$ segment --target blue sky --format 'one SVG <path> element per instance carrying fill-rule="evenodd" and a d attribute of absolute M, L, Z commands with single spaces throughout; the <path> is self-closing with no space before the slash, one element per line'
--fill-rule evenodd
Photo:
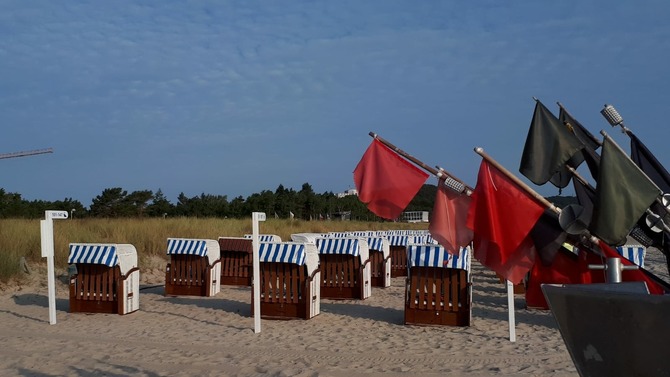
<path fill-rule="evenodd" d="M 174 203 L 181 192 L 190 197 L 201 193 L 244 197 L 263 190 L 275 190 L 279 184 L 298 190 L 307 181 L 317 193 L 353 188 L 353 171 L 375 132 L 432 167 L 438 164 L 473 187 L 481 159 L 472 149 L 478 145 L 516 175 L 536 96 L 557 115 L 559 101 L 595 135 L 603 128 L 627 151 L 629 139 L 609 126 L 599 112 L 605 103 L 614 104 L 629 126 L 664 164 L 670 164 L 670 130 L 666 123 L 670 92 L 670 3 L 664 0 L 627 2 L 575 0 L 547 2 L 533 1 L 118 1 L 10 1 L 0 1 L 0 153 L 53 147 L 54 154 L 0 160 L 0 187 L 28 199 L 59 200 L 72 197 L 86 206 L 106 188 L 121 187 L 128 191 L 160 189 Z M 551 186 L 535 187 L 542 195 L 555 195 L 559 191 Z"/>

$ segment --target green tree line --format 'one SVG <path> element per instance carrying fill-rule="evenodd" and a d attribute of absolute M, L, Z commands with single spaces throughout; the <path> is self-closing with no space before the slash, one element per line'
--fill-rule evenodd
<path fill-rule="evenodd" d="M 195 217 L 240 218 L 247 217 L 253 212 L 264 212 L 270 216 L 308 220 L 347 219 L 365 221 L 383 221 L 371 212 L 353 195 L 339 197 L 332 192 L 315 193 L 309 183 L 304 183 L 299 191 L 279 185 L 275 191 L 265 190 L 246 197 L 238 196 L 231 200 L 225 195 L 201 194 L 190 198 L 183 193 L 179 194 L 175 203 L 171 202 L 159 188 L 156 192 L 145 190 L 129 192 L 119 187 L 104 189 L 101 194 L 95 197 L 88 208 L 78 201 L 71 198 L 55 201 L 34 200 L 30 201 L 23 199 L 19 193 L 9 193 L 0 187 L 0 218 L 43 218 L 45 210 L 59 210 L 68 211 L 73 218 L 174 217 Z M 427 183 L 420 190 L 407 207 L 405 211 L 431 211 L 434 203 L 437 187 Z M 574 201 L 574 197 L 550 197 L 550 201 L 561 207 Z"/>

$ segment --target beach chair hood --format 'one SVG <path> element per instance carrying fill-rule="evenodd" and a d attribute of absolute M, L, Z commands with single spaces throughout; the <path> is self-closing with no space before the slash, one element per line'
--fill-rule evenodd
<path fill-rule="evenodd" d="M 461 248 L 458 255 L 453 255 L 448 253 L 445 248 L 439 245 L 429 244 L 412 244 L 407 246 L 408 252 L 408 263 L 409 267 L 436 267 L 460 269 L 470 271 L 470 247 Z"/>
<path fill-rule="evenodd" d="M 216 240 L 208 239 L 198 239 L 176 238 L 168 238 L 167 255 L 181 255 L 186 254 L 191 255 L 195 255 L 208 258 L 209 265 L 213 265 L 220 257 L 220 249 L 219 244 Z"/>
<path fill-rule="evenodd" d="M 299 265 L 305 265 L 309 275 L 318 269 L 319 263 L 318 253 L 314 244 L 310 243 L 286 242 L 282 242 L 270 243 L 264 242 L 260 244 L 259 257 L 261 262 L 276 262 L 291 263 Z"/>
<path fill-rule="evenodd" d="M 70 243 L 69 247 L 68 264 L 75 264 L 79 263 L 92 264 L 98 264 L 105 265 L 109 267 L 119 266 L 121 273 L 125 275 L 132 269 L 138 266 L 137 252 L 134 246 L 130 244 L 116 244 L 106 243 L 102 244 L 96 243 Z"/>

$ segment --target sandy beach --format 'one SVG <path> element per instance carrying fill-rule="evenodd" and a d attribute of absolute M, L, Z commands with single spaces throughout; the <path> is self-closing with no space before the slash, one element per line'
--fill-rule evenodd
<path fill-rule="evenodd" d="M 320 314 L 309 320 L 274 321 L 263 320 L 261 334 L 253 333 L 250 288 L 225 286 L 215 297 L 164 297 L 164 277 L 159 269 L 141 273 L 140 310 L 127 315 L 70 313 L 65 279 L 62 275 L 57 284 L 57 324 L 49 325 L 46 274 L 36 278 L 32 284 L 5 287 L 0 293 L 0 342 L 0 375 L 7 376 L 371 376 L 492 376 L 577 376 L 576 371 L 550 311 L 526 310 L 523 295 L 516 295 L 516 343 L 509 342 L 506 290 L 494 274 L 473 260 L 473 290 L 472 327 L 403 326 L 404 278 L 394 278 L 390 288 L 374 288 L 371 297 L 366 300 L 322 300 Z M 666 278 L 664 257 L 658 253 L 647 253 L 647 268 Z"/>

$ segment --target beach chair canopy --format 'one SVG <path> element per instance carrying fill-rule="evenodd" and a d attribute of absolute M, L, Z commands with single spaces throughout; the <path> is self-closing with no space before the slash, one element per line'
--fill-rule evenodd
<path fill-rule="evenodd" d="M 309 275 L 317 269 L 319 264 L 318 254 L 316 247 L 313 243 L 281 242 L 261 242 L 259 250 L 259 258 L 261 262 L 290 263 L 300 265 L 306 265 Z"/>
<path fill-rule="evenodd" d="M 360 261 L 367 261 L 369 258 L 369 247 L 366 239 L 362 238 L 317 238 L 316 243 L 319 254 L 348 254 L 360 257 Z"/>
<path fill-rule="evenodd" d="M 251 254 L 253 250 L 252 245 L 250 238 L 238 237 L 219 237 L 218 239 L 220 250 L 227 251 L 234 251 L 245 252 Z"/>
<path fill-rule="evenodd" d="M 135 247 L 129 244 L 108 244 L 86 243 L 70 243 L 69 247 L 68 264 L 75 264 L 79 263 L 88 264 L 98 264 L 105 265 L 109 267 L 119 266 L 121 273 L 125 275 L 130 270 L 137 267 L 137 253 Z"/>
<path fill-rule="evenodd" d="M 416 245 L 408 245 L 408 266 L 413 267 L 417 266 L 422 267 L 437 267 L 470 270 L 470 247 L 461 248 L 458 255 L 449 254 L 444 247 L 438 245 L 428 244 Z"/>
<path fill-rule="evenodd" d="M 220 257 L 220 249 L 219 244 L 216 240 L 206 239 L 168 238 L 167 255 L 195 255 L 203 257 L 207 257 L 210 265 L 213 265 Z"/>
<path fill-rule="evenodd" d="M 319 238 L 327 237 L 327 234 L 321 233 L 298 233 L 294 234 L 291 234 L 291 241 L 295 242 L 304 243 L 311 243 L 316 244 L 316 239 Z"/>
<path fill-rule="evenodd" d="M 646 247 L 639 245 L 624 245 L 616 247 L 617 252 L 622 256 L 638 266 L 644 268 L 644 261 L 646 253 Z"/>
<path fill-rule="evenodd" d="M 374 232 L 370 231 L 349 231 L 347 232 L 329 232 L 326 237 L 327 238 L 353 238 L 357 237 L 362 238 L 366 238 L 374 235 Z"/>
<path fill-rule="evenodd" d="M 424 236 L 429 234 L 429 230 L 387 230 L 385 231 L 377 231 L 376 235 L 383 236 Z"/>
<path fill-rule="evenodd" d="M 259 242 L 282 242 L 281 237 L 277 235 L 269 234 L 259 234 Z M 246 239 L 250 239 L 252 238 L 252 234 L 245 234 L 244 237 Z"/>
<path fill-rule="evenodd" d="M 391 246 L 407 246 L 408 242 L 408 236 L 404 235 L 389 235 L 387 237 Z"/>
<path fill-rule="evenodd" d="M 389 248 L 390 244 L 387 238 L 383 237 L 368 237 L 367 239 L 369 250 L 373 250 L 382 252 L 384 258 L 388 257 L 390 252 Z"/>

